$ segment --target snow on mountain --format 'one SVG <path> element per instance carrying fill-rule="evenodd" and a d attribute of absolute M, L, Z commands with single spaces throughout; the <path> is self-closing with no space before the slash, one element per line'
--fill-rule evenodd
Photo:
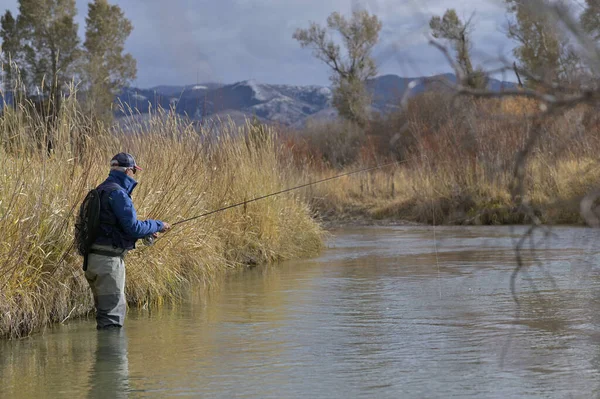
<path fill-rule="evenodd" d="M 232 85 L 232 90 L 238 89 L 242 89 L 247 90 L 251 93 L 251 98 L 258 102 L 266 102 L 281 96 L 281 93 L 277 90 L 276 86 L 271 85 L 267 84 L 259 84 L 256 80 L 252 79 L 239 82 Z"/>
<path fill-rule="evenodd" d="M 278 96 L 266 102 L 249 107 L 248 110 L 260 117 L 276 122 L 287 125 L 290 125 L 312 113 L 316 112 L 318 109 L 308 104 L 304 104 L 286 96 Z"/>
<path fill-rule="evenodd" d="M 332 91 L 329 87 L 315 86 L 301 86 L 279 85 L 278 88 L 282 94 L 291 98 L 319 106 L 325 106 L 331 102 L 332 96 Z"/>
<path fill-rule="evenodd" d="M 145 96 L 138 93 L 135 93 L 131 95 L 134 99 L 144 101 L 149 99 Z"/>
<path fill-rule="evenodd" d="M 156 86 L 151 89 L 127 88 L 119 96 L 119 100 L 127 104 L 133 109 L 143 113 L 161 106 L 166 109 L 173 108 L 176 113 L 198 120 L 207 120 L 211 115 L 223 120 L 229 113 L 235 121 L 243 121 L 244 117 L 256 117 L 261 121 L 273 122 L 295 127 L 304 126 L 308 120 L 330 120 L 337 117 L 337 112 L 332 106 L 332 88 L 321 86 L 305 86 L 261 83 L 253 79 L 249 79 L 231 84 L 203 83 L 184 86 Z M 373 96 L 373 108 L 378 112 L 386 112 L 394 109 L 407 90 L 413 95 L 428 90 L 440 90 L 439 85 L 435 86 L 428 82 L 433 78 L 441 78 L 453 82 L 455 78 L 451 73 L 431 77 L 402 78 L 396 75 L 383 75 L 369 81 L 367 87 Z M 491 79 L 489 85 L 490 90 L 514 87 L 514 83 Z"/>
<path fill-rule="evenodd" d="M 264 84 L 251 79 L 223 86 L 203 93 L 188 92 L 183 93 L 175 111 L 182 113 L 199 117 L 217 114 L 222 114 L 227 111 L 239 111 L 262 119 L 287 125 L 291 125 L 311 114 L 315 113 L 329 105 L 331 98 L 331 89 L 315 86 L 304 87 L 300 86 Z"/>

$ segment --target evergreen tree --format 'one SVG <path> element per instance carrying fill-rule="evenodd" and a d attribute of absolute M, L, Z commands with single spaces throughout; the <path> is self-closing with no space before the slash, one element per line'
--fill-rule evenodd
<path fill-rule="evenodd" d="M 20 37 L 17 28 L 17 21 L 8 9 L 5 14 L 0 19 L 0 36 L 2 40 L 2 54 L 1 59 L 3 66 L 4 77 L 3 86 L 5 92 L 14 95 L 13 91 L 17 83 L 18 76 L 17 75 L 19 72 L 24 73 L 18 70 L 19 61 L 22 54 Z"/>
<path fill-rule="evenodd" d="M 74 76 L 75 68 L 81 53 L 79 47 L 80 41 L 77 33 L 78 25 L 74 20 L 77 12 L 74 0 L 19 0 L 19 14 L 17 22 L 19 34 L 23 41 L 24 65 L 27 71 L 27 83 L 30 89 L 34 87 L 39 89 L 39 93 L 50 101 L 49 107 L 45 108 L 50 110 L 50 119 L 54 120 L 59 114 L 61 103 L 61 97 L 67 86 Z"/>
<path fill-rule="evenodd" d="M 590 34 L 594 39 L 599 40 L 600 38 L 600 0 L 586 0 L 586 5 L 584 10 L 581 16 L 581 23 L 586 32 Z"/>
<path fill-rule="evenodd" d="M 113 117 L 111 108 L 114 97 L 128 82 L 136 77 L 136 60 L 129 54 L 124 54 L 124 43 L 133 29 L 132 24 L 125 17 L 120 7 L 108 4 L 107 0 L 94 0 L 88 7 L 88 15 L 86 19 L 86 38 L 84 44 L 84 56 L 83 73 L 86 92 L 86 108 L 89 113 L 100 120 L 107 122 Z"/>

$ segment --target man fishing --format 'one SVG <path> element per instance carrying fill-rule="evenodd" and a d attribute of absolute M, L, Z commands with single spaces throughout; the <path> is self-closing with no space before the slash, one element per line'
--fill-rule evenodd
<path fill-rule="evenodd" d="M 156 233 L 170 230 L 172 226 L 168 223 L 157 220 L 138 221 L 135 209 L 131 200 L 131 193 L 137 184 L 133 177 L 141 169 L 136 163 L 132 155 L 127 153 L 118 153 L 111 161 L 111 170 L 107 179 L 94 190 L 90 190 L 80 209 L 80 216 L 76 225 L 76 239 L 78 251 L 84 258 L 83 270 L 93 292 L 97 316 L 97 329 L 123 327 L 126 310 L 126 303 L 124 294 L 125 278 L 125 270 L 124 257 L 129 250 L 134 249 L 136 240 L 147 237 L 157 237 Z M 381 168 L 385 166 L 398 164 L 398 162 L 392 162 L 387 164 L 358 170 L 323 179 L 258 197 L 211 211 L 176 222 L 173 226 L 184 223 L 235 207 L 308 186 L 357 173 Z M 99 227 L 85 227 L 90 219 L 99 221 Z M 93 206 L 93 202 L 100 202 L 100 206 Z"/>
<path fill-rule="evenodd" d="M 164 232 L 171 228 L 170 224 L 159 220 L 151 220 L 139 221 L 131 198 L 131 194 L 137 183 L 134 177 L 137 171 L 143 170 L 136 164 L 134 157 L 127 153 L 119 153 L 111 159 L 109 177 L 97 187 L 100 199 L 99 226 L 98 234 L 90 248 L 85 271 L 85 276 L 92 290 L 96 310 L 97 330 L 123 327 L 126 311 L 126 303 L 124 290 L 125 284 L 125 266 L 124 259 L 127 252 L 135 248 L 136 240 L 149 236 L 155 236 L 159 232 Z"/>

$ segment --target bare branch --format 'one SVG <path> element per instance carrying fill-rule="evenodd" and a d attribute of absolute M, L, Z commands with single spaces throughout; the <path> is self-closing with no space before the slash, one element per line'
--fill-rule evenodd
<path fill-rule="evenodd" d="M 454 60 L 447 48 L 438 42 L 430 38 L 429 43 L 442 52 L 448 62 L 452 68 L 456 76 L 458 81 L 461 82 L 464 80 L 464 75 L 462 70 Z"/>

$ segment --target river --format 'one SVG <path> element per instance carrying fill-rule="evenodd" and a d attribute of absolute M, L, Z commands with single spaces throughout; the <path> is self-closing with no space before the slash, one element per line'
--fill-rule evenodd
<path fill-rule="evenodd" d="M 157 310 L 129 310 L 125 328 L 118 332 L 96 332 L 93 319 L 73 320 L 26 339 L 0 342 L 0 398 L 157 397 L 183 396 L 221 398 L 508 398 L 590 398 L 600 394 L 600 313 L 599 230 L 574 227 L 554 227 L 547 238 L 540 231 L 525 245 L 524 266 L 516 281 L 517 306 L 510 289 L 510 277 L 516 265 L 514 245 L 524 231 L 524 227 L 359 227 L 334 230 L 327 249 L 318 257 L 231 274 L 215 289 L 194 294 L 183 305 Z"/>

